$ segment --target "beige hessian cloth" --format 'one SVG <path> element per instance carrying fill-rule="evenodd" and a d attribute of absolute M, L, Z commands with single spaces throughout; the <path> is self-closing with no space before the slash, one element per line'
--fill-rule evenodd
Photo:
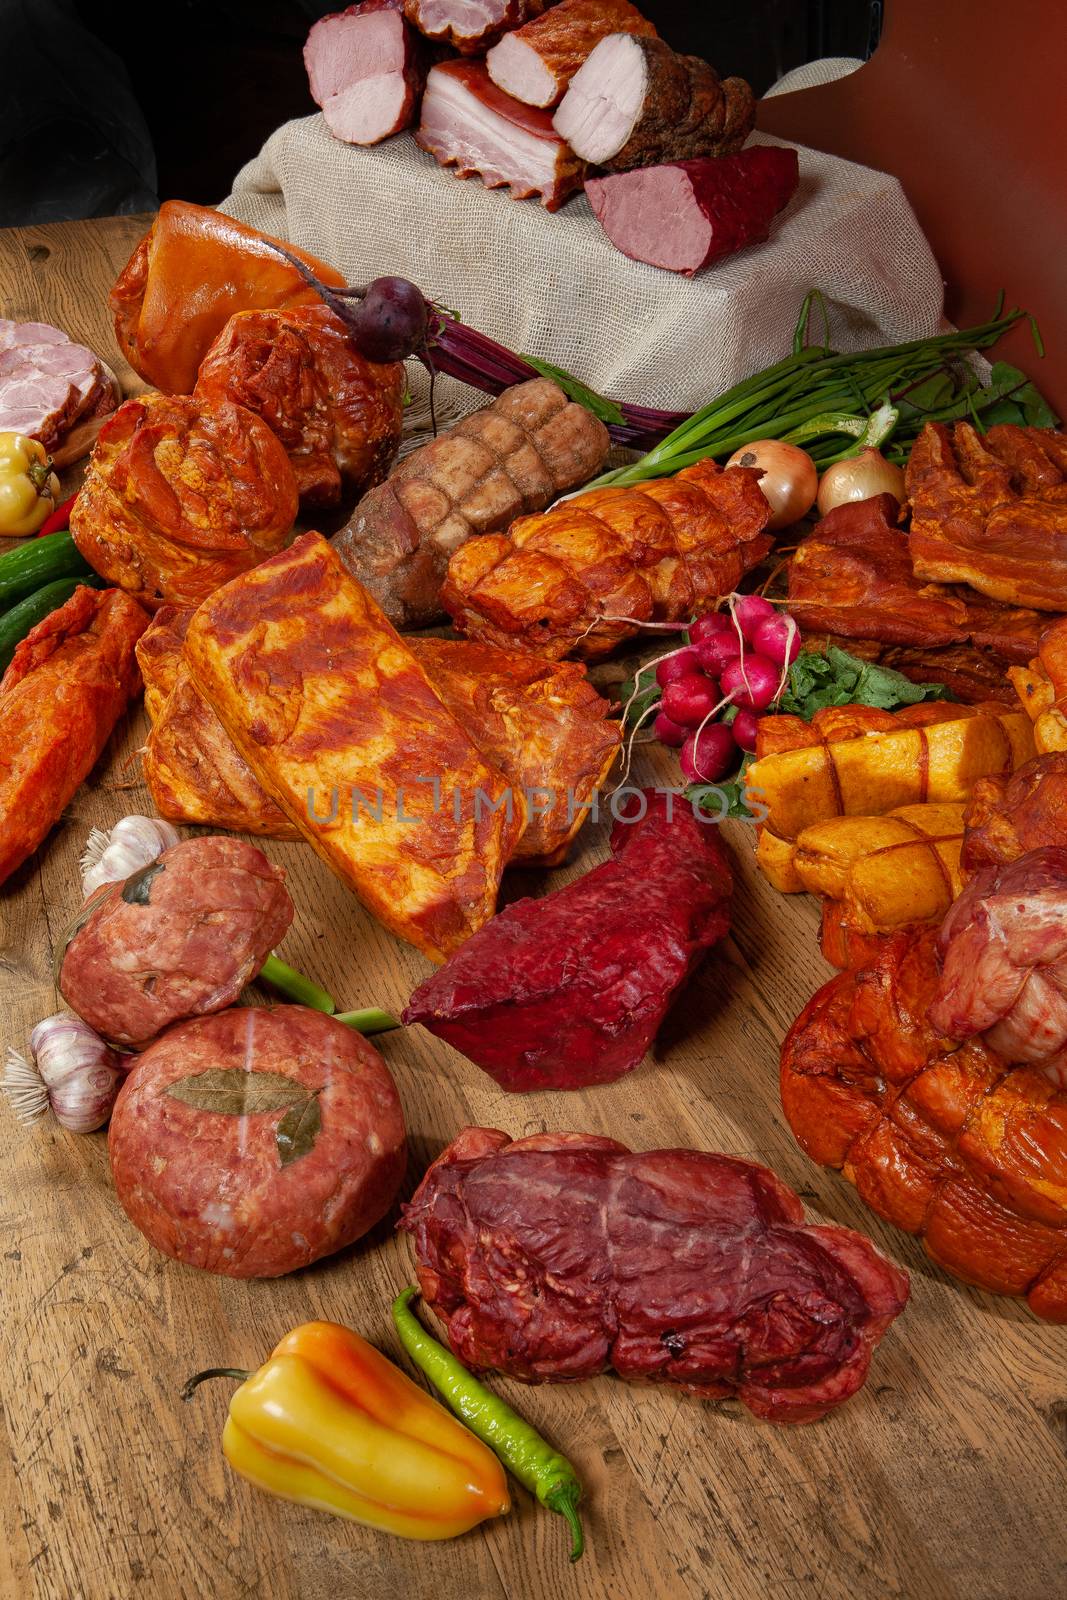
<path fill-rule="evenodd" d="M 809 288 L 820 287 L 829 303 L 831 342 L 843 350 L 922 337 L 939 329 L 943 281 L 898 180 L 828 155 L 801 149 L 799 191 L 774 225 L 771 239 L 691 278 L 628 260 L 605 237 L 581 193 L 552 216 L 533 200 L 514 202 L 506 190 L 487 190 L 478 179 L 460 180 L 402 134 L 370 149 L 335 141 L 319 114 L 282 125 L 240 174 L 222 209 L 266 232 L 289 239 L 339 268 L 352 284 L 383 274 L 403 274 L 478 329 L 514 349 L 552 361 L 611 397 L 676 410 L 692 411 L 734 383 L 787 354 L 801 303 Z M 447 413 L 482 403 L 471 389 L 448 384 L 437 391 Z"/>

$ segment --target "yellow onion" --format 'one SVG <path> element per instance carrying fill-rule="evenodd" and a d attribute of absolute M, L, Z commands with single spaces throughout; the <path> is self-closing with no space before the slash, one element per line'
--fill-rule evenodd
<path fill-rule="evenodd" d="M 821 516 L 845 503 L 870 499 L 883 493 L 891 494 L 899 505 L 905 499 L 905 483 L 903 469 L 888 461 L 876 448 L 867 447 L 857 454 L 832 464 L 823 474 L 818 486 L 817 505 Z"/>
<path fill-rule="evenodd" d="M 760 488 L 773 511 L 768 528 L 775 531 L 795 523 L 808 513 L 815 501 L 818 485 L 818 473 L 812 458 L 798 446 L 771 439 L 751 442 L 734 453 L 726 463 L 727 468 L 742 466 L 761 469 Z"/>

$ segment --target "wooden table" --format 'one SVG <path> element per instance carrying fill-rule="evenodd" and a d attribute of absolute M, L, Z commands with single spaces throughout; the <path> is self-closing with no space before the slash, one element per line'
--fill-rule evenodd
<path fill-rule="evenodd" d="M 578 1127 L 646 1147 L 682 1143 L 768 1162 L 804 1196 L 813 1217 L 858 1227 L 912 1273 L 912 1303 L 877 1352 L 866 1389 L 824 1423 L 790 1430 L 754 1422 L 746 1413 L 608 1379 L 556 1389 L 499 1384 L 517 1406 L 574 1458 L 588 1487 L 589 1556 L 570 1569 L 562 1525 L 518 1492 L 513 1516 L 450 1544 L 414 1545 L 271 1499 L 232 1476 L 218 1450 L 227 1389 L 209 1385 L 187 1406 L 177 1396 L 183 1378 L 207 1364 L 256 1365 L 289 1327 L 314 1316 L 347 1322 L 395 1354 L 387 1303 L 412 1274 L 409 1247 L 384 1224 L 357 1247 L 287 1280 L 236 1283 L 181 1267 L 155 1253 L 124 1218 L 110 1187 L 104 1134 L 70 1137 L 51 1123 L 26 1132 L 2 1109 L 4 1520 L 0 1549 L 0 1595 L 41 1600 L 233 1600 L 252 1595 L 268 1600 L 539 1600 L 546 1595 L 586 1600 L 762 1600 L 762 1596 L 928 1600 L 1048 1600 L 1067 1591 L 1067 1330 L 1039 1324 L 1022 1304 L 973 1291 L 930 1265 L 914 1241 L 877 1221 L 842 1178 L 813 1166 L 796 1147 L 779 1109 L 776 1060 L 783 1031 L 828 970 L 817 951 L 815 905 L 775 895 L 754 875 L 746 827 L 731 825 L 741 875 L 732 937 L 708 960 L 664 1030 L 657 1059 L 618 1084 L 579 1094 L 506 1095 L 472 1065 L 419 1030 L 389 1035 L 382 1044 L 405 1106 L 412 1144 L 406 1195 L 430 1159 L 465 1122 L 522 1132 Z M 139 712 L 123 729 L 44 847 L 0 894 L 0 985 L 5 1039 L 21 1047 L 33 1021 L 55 1009 L 52 944 L 78 902 L 77 860 L 88 830 L 151 806 L 135 760 L 144 725 Z M 136 218 L 7 231 L 0 238 L 0 313 L 54 322 L 116 363 L 105 293 L 143 226 Z M 299 917 L 281 952 L 346 1002 L 400 1008 L 428 964 L 377 926 L 306 847 L 267 842 L 267 853 L 286 866 Z M 574 873 L 603 853 L 603 830 L 588 830 Z"/>

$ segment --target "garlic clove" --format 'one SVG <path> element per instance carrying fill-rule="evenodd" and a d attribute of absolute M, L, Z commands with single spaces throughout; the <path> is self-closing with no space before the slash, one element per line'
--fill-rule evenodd
<path fill-rule="evenodd" d="M 10 1047 L 1 1086 L 21 1123 L 36 1122 L 49 1104 L 59 1123 L 71 1132 L 86 1133 L 103 1126 L 110 1116 L 117 1092 L 126 1074 L 122 1059 L 83 1020 L 65 1012 L 39 1021 L 29 1038 L 32 1063 Z"/>
<path fill-rule="evenodd" d="M 90 832 L 81 861 L 83 895 L 88 896 L 104 884 L 124 880 L 133 872 L 155 860 L 162 852 L 180 842 L 180 835 L 172 825 L 162 820 L 135 814 L 123 818 L 108 832 L 94 828 Z"/>

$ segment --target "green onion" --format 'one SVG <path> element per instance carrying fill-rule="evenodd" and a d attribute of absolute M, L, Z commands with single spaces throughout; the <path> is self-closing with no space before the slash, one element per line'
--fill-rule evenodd
<path fill-rule="evenodd" d="M 401 1023 L 386 1011 L 374 1008 L 335 1013 L 335 1020 L 344 1024 L 366 1036 L 400 1028 Z"/>
<path fill-rule="evenodd" d="M 1023 373 L 1001 366 L 989 388 L 983 388 L 963 357 L 991 346 L 1027 313 L 1016 309 L 978 326 L 854 354 L 836 354 L 825 346 L 805 344 L 812 308 L 822 297 L 811 293 L 806 299 L 796 328 L 792 355 L 740 383 L 692 415 L 637 462 L 604 474 L 588 487 L 633 485 L 674 473 L 709 457 L 722 460 L 756 439 L 769 438 L 804 444 L 819 470 L 872 444 L 882 445 L 888 458 L 902 463 L 925 422 L 972 416 L 981 425 L 982 412 L 1016 396 L 1032 405 L 1035 392 Z"/>
<path fill-rule="evenodd" d="M 269 983 L 293 1002 L 333 1015 L 336 1009 L 335 1002 L 328 992 L 315 984 L 275 955 L 271 954 L 265 960 L 259 974 L 260 978 Z"/>

